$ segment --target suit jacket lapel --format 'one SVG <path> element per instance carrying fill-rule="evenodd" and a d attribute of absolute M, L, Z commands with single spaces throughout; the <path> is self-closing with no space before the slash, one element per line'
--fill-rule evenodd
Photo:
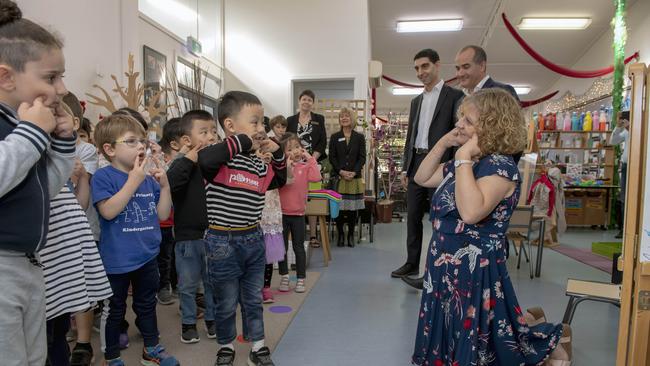
<path fill-rule="evenodd" d="M 413 124 L 414 125 L 410 126 L 412 129 L 411 137 L 409 142 L 411 147 L 414 147 L 419 126 L 419 115 L 420 115 L 423 98 L 423 94 L 419 94 L 417 98 L 418 100 L 416 104 L 417 106 L 417 110 L 415 116 L 413 120 Z"/>

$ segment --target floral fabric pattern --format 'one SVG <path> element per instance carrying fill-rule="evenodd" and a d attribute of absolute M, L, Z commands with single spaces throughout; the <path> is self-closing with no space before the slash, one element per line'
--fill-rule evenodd
<path fill-rule="evenodd" d="M 475 179 L 496 175 L 518 183 L 513 195 L 502 200 L 490 214 L 480 222 L 474 225 L 463 222 L 455 204 L 455 179 L 453 161 L 444 165 L 444 180 L 431 199 L 431 217 L 434 230 L 428 252 L 417 332 L 412 362 L 417 365 L 438 366 L 460 366 L 541 365 L 555 348 L 562 332 L 562 326 L 545 323 L 532 327 L 528 327 L 516 297 L 506 266 L 505 247 L 506 233 L 509 221 L 520 195 L 520 175 L 512 156 L 490 155 L 481 159 L 473 168 Z"/>

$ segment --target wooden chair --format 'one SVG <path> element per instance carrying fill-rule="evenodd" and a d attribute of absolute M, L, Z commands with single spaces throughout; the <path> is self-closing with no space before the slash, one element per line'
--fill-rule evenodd
<path fill-rule="evenodd" d="M 515 208 L 512 214 L 506 235 L 508 243 L 514 250 L 518 258 L 517 261 L 517 269 L 520 268 L 522 251 L 528 264 L 529 262 L 530 276 L 531 280 L 534 276 L 533 262 L 530 260 L 529 253 L 532 253 L 532 241 L 534 214 L 534 207 L 530 205 L 520 205 Z M 519 243 L 519 248 L 514 244 Z M 528 246 L 528 250 L 526 249 L 526 245 Z"/>
<path fill-rule="evenodd" d="M 568 279 L 566 294 L 569 298 L 562 323 L 571 324 L 576 309 L 579 304 L 584 301 L 593 301 L 609 303 L 620 307 L 621 295 L 621 285 L 592 281 L 587 281 L 572 279 Z"/>

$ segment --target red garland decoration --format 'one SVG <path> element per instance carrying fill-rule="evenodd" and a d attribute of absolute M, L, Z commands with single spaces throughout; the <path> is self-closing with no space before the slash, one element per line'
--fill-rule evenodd
<path fill-rule="evenodd" d="M 550 99 L 556 95 L 560 91 L 556 89 L 556 91 L 546 95 L 538 99 L 533 100 L 529 101 L 520 101 L 521 107 L 524 108 L 532 106 L 541 103 Z M 382 74 L 382 78 L 390 82 L 400 86 L 407 87 L 415 87 L 419 88 L 423 85 L 418 85 L 406 83 L 397 80 Z M 455 80 L 455 76 L 453 79 L 450 79 L 445 83 Z M 377 118 L 385 122 L 388 122 L 379 118 Z"/>
<path fill-rule="evenodd" d="M 399 86 L 405 87 L 416 88 L 422 88 L 423 86 L 424 85 L 419 85 L 402 82 L 382 74 L 382 78 L 390 82 Z M 458 77 L 454 77 L 445 81 L 445 84 L 455 81 Z"/>
<path fill-rule="evenodd" d="M 526 108 L 546 101 L 550 99 L 560 92 L 557 90 L 540 98 L 534 100 L 526 101 L 520 101 L 520 104 L 522 108 Z"/>
<path fill-rule="evenodd" d="M 516 30 L 509 21 L 504 13 L 502 13 L 502 18 L 507 29 L 523 49 L 533 58 L 548 69 L 564 76 L 576 78 L 591 78 L 600 77 L 611 73 L 615 70 L 613 66 L 597 70 L 583 71 L 579 71 L 566 68 L 553 63 L 542 56 L 529 46 L 523 38 L 518 34 Z M 638 59 L 639 55 L 638 51 L 631 56 L 625 59 L 625 64 L 627 64 L 634 59 Z"/>

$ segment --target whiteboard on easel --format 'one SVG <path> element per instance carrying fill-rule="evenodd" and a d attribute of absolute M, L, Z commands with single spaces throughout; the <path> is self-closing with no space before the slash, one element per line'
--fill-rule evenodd
<path fill-rule="evenodd" d="M 645 166 L 643 208 L 643 216 L 642 233 L 640 233 L 640 257 L 639 255 L 640 262 L 650 262 L 650 159 L 646 159 Z M 647 129 L 648 136 L 650 134 L 650 129 Z"/>

